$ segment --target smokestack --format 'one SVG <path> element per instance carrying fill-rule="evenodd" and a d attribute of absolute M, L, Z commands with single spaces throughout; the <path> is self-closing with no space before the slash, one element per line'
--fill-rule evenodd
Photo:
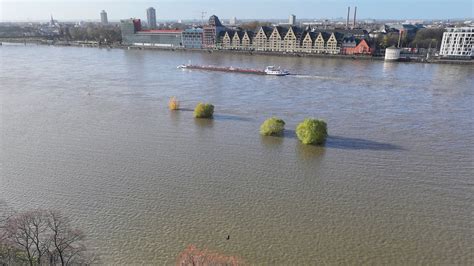
<path fill-rule="evenodd" d="M 354 11 L 353 26 L 354 29 L 356 26 L 356 20 L 357 10 L 357 6 L 355 6 Z"/>
<path fill-rule="evenodd" d="M 349 5 L 347 12 L 346 28 L 347 29 L 349 29 L 349 25 L 350 15 L 350 7 Z"/>

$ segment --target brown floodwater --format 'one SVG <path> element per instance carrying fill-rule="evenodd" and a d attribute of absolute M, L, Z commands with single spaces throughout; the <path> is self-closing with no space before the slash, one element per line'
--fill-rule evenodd
<path fill-rule="evenodd" d="M 172 264 L 179 253 L 190 244 L 238 257 L 252 264 L 445 264 L 473 264 L 474 160 L 474 68 L 470 66 L 394 63 L 367 61 L 154 51 L 115 50 L 61 47 L 4 45 L 0 47 L 0 199 L 13 209 L 50 208 L 62 210 L 87 234 L 89 247 L 107 264 Z M 200 71 L 178 70 L 176 65 L 189 63 L 254 68 L 279 64 L 299 76 L 277 77 Z M 306 116 L 327 120 L 330 135 L 325 147 L 303 146 L 295 137 L 294 129 Z M 284 138 L 262 137 L 257 133 L 261 123 L 270 116 L 279 116 L 287 122 Z M 216 112 L 214 120 L 194 120 L 191 109 L 200 101 L 214 103 Z M 185 109 L 178 112 L 167 111 L 167 100 L 175 95 Z"/>

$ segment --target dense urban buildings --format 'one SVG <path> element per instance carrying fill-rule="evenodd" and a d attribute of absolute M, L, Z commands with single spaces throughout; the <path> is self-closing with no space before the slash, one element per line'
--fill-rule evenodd
<path fill-rule="evenodd" d="M 446 57 L 463 57 L 467 58 L 474 57 L 474 27 L 461 27 L 459 28 L 447 28 L 447 31 L 443 35 L 440 51 L 440 55 Z"/>
<path fill-rule="evenodd" d="M 217 16 L 214 15 L 209 18 L 208 24 L 201 28 L 187 29 L 183 31 L 175 30 L 142 30 L 136 27 L 141 23 L 136 20 L 123 20 L 122 25 L 123 43 L 128 44 L 138 44 L 148 46 L 160 46 L 179 47 L 197 49 L 203 48 L 214 49 L 249 50 L 276 52 L 334 54 L 369 55 L 373 53 L 373 48 L 368 40 L 368 32 L 361 30 L 322 30 L 292 26 L 274 26 L 272 27 L 262 26 L 254 31 L 247 30 L 243 30 L 239 28 L 231 29 L 224 27 Z"/>
<path fill-rule="evenodd" d="M 101 19 L 101 23 L 104 24 L 108 24 L 108 20 L 106 11 L 104 10 L 102 10 L 100 14 Z"/>
<path fill-rule="evenodd" d="M 349 8 L 347 20 L 334 25 L 299 23 L 300 26 L 294 26 L 296 17 L 291 15 L 288 22 L 264 23 L 251 23 L 236 25 L 223 25 L 217 16 L 212 15 L 205 25 L 194 25 L 170 24 L 162 26 L 159 30 L 142 30 L 140 20 L 122 20 L 122 43 L 126 45 L 133 45 L 167 47 L 189 49 L 234 50 L 297 54 L 315 54 L 365 56 L 383 56 L 387 49 L 389 60 L 396 58 L 407 60 L 416 54 L 427 59 L 432 56 L 436 56 L 435 51 L 441 46 L 440 55 L 446 57 L 468 58 L 472 57 L 473 38 L 473 26 L 465 27 L 449 28 L 441 42 L 442 35 L 444 31 L 443 27 L 423 26 L 420 22 L 386 23 L 372 26 L 356 21 L 356 10 L 354 7 L 354 19 L 349 18 L 350 12 Z"/>
<path fill-rule="evenodd" d="M 156 29 L 157 25 L 156 20 L 156 12 L 154 8 L 153 7 L 149 7 L 146 11 L 147 15 L 147 21 L 149 29 Z"/>

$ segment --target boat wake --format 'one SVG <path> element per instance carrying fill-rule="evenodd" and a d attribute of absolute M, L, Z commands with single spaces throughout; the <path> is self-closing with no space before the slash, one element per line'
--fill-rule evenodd
<path fill-rule="evenodd" d="M 325 76 L 309 75 L 295 74 L 291 74 L 290 77 L 301 78 L 310 79 L 327 80 L 342 80 L 342 78 L 338 77 Z"/>

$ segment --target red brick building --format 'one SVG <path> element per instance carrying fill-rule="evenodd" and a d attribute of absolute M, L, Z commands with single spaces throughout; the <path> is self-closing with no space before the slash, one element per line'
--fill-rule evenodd
<path fill-rule="evenodd" d="M 351 38 L 353 39 L 347 39 L 343 41 L 341 52 L 342 54 L 351 55 L 372 55 L 374 51 L 374 49 L 370 47 L 370 46 L 365 39 L 357 39 Z"/>

